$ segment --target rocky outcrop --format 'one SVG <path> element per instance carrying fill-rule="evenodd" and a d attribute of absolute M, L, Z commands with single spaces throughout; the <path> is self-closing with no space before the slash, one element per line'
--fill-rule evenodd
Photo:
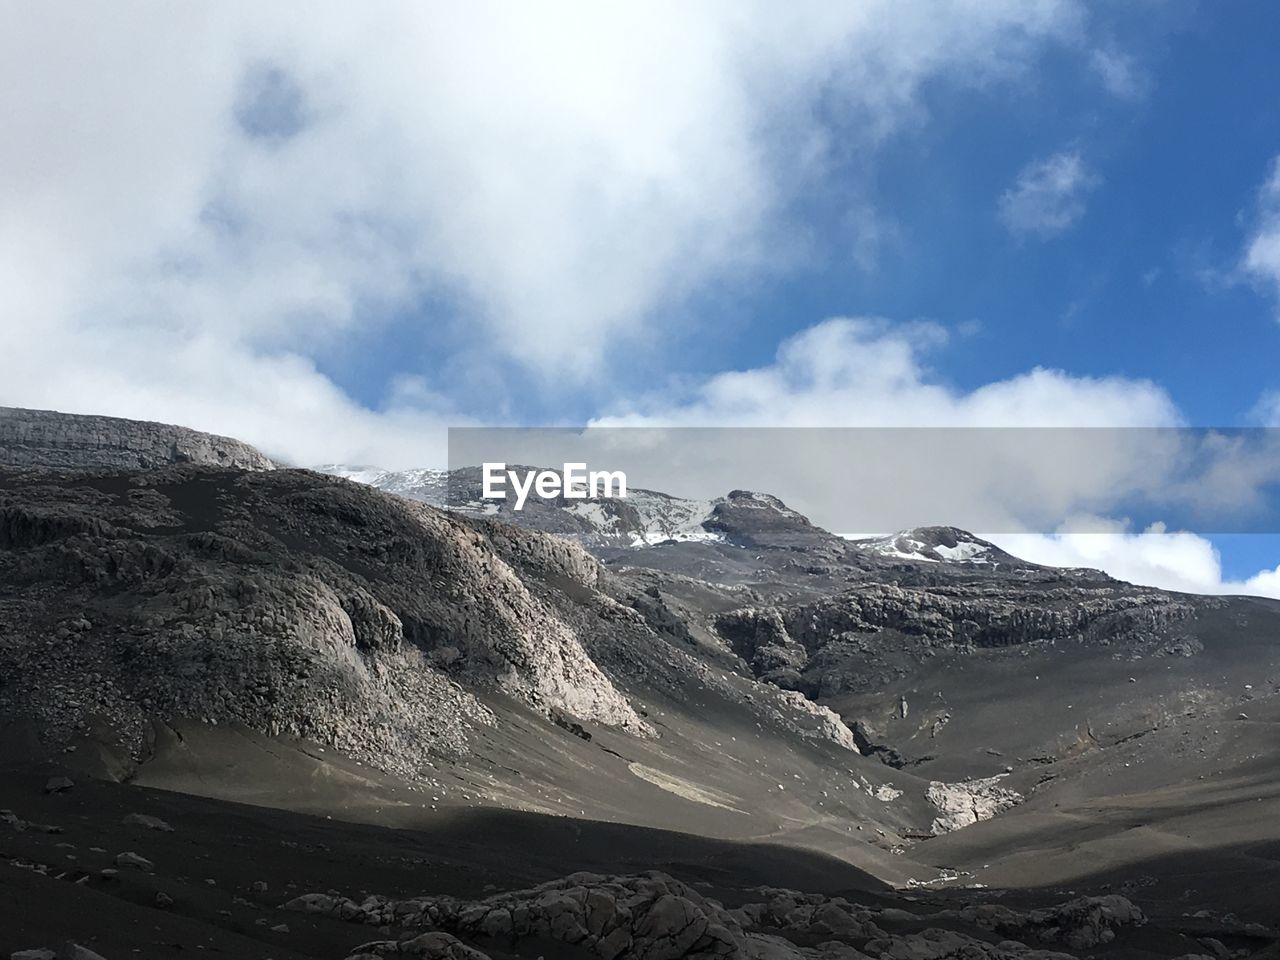
<path fill-rule="evenodd" d="M 1147 921 L 1142 911 L 1125 897 L 1113 894 L 1099 897 L 1083 897 L 1060 905 L 1024 912 L 1016 911 L 1004 905 L 993 903 L 968 906 L 953 914 L 983 929 L 1005 935 L 1034 938 L 1044 942 L 1059 943 L 1072 949 L 1087 949 L 1115 941 L 1119 927 L 1142 925 Z"/>
<path fill-rule="evenodd" d="M 1115 642 L 1154 634 L 1193 615 L 1198 603 L 1172 594 L 1124 585 L 1117 587 L 1027 587 L 1015 582 L 987 581 L 925 588 L 907 587 L 891 584 L 868 584 L 818 602 L 788 609 L 782 614 L 788 632 L 812 652 L 844 634 L 873 634 L 889 630 L 938 646 L 1004 647 L 1045 640 L 1071 640 Z"/>
<path fill-rule="evenodd" d="M 96 467 L 133 469 L 185 463 L 229 467 L 247 470 L 270 470 L 276 466 L 268 457 L 241 441 L 169 424 L 0 406 L 0 465 L 65 469 Z"/>
<path fill-rule="evenodd" d="M 1015 791 L 1000 786 L 1001 776 L 953 783 L 932 781 L 926 791 L 926 798 L 938 811 L 938 816 L 932 821 L 931 832 L 935 835 L 941 835 L 994 817 L 1000 813 L 1022 802 L 1022 796 Z"/>
<path fill-rule="evenodd" d="M 845 749 L 857 753 L 861 752 L 853 731 L 843 722 L 839 715 L 829 708 L 808 699 L 798 691 L 786 691 L 781 698 L 789 708 L 789 722 L 802 736 L 832 742 Z"/>
<path fill-rule="evenodd" d="M 717 615 L 711 625 L 760 679 L 819 698 L 879 687 L 886 679 L 886 658 L 898 655 L 916 663 L 940 650 L 970 651 L 1048 642 L 1124 646 L 1134 653 L 1161 654 L 1172 648 L 1195 650 L 1191 642 L 1173 640 L 1169 634 L 1200 611 L 1223 603 L 1213 598 L 1188 597 L 1104 580 L 1054 587 L 987 576 L 977 581 L 916 586 L 871 581 L 825 598 L 769 608 L 746 608 Z"/>
<path fill-rule="evenodd" d="M 799 689 L 803 684 L 802 672 L 808 663 L 808 653 L 804 646 L 790 637 L 780 611 L 766 608 L 761 610 L 745 609 L 722 614 L 714 622 L 715 628 L 727 641 L 734 652 L 748 663 L 756 677 L 787 689 Z"/>
<path fill-rule="evenodd" d="M 624 957 L 651 960 L 747 956 L 747 938 L 739 923 L 718 902 L 705 898 L 694 889 L 664 874 L 652 872 L 643 875 L 610 877 L 586 873 L 575 874 L 531 889 L 499 894 L 477 902 L 446 897 L 398 900 L 374 896 L 359 902 L 321 894 L 306 895 L 286 903 L 283 909 L 329 915 L 355 922 L 408 929 L 425 928 L 463 937 L 485 937 L 513 942 L 532 937 L 559 941 L 606 960 Z M 400 942 L 382 940 L 357 948 L 356 955 L 388 956 L 406 953 Z"/>
<path fill-rule="evenodd" d="M 442 896 L 396 900 L 374 894 L 358 902 L 332 893 L 303 895 L 283 904 L 283 910 L 322 915 L 405 933 L 358 946 L 347 960 L 365 960 L 393 956 L 481 960 L 488 957 L 470 943 L 519 948 L 523 941 L 557 941 L 602 960 L 679 960 L 856 960 L 872 956 L 888 960 L 1072 960 L 1073 955 L 1028 945 L 1027 940 L 1079 950 L 1112 942 L 1120 929 L 1145 923 L 1142 912 L 1122 896 L 1087 898 L 1024 913 L 994 902 L 916 915 L 901 909 L 771 887 L 748 891 L 749 901 L 733 910 L 666 874 L 652 871 L 643 874 L 612 876 L 581 872 L 532 888 L 471 900 Z"/>

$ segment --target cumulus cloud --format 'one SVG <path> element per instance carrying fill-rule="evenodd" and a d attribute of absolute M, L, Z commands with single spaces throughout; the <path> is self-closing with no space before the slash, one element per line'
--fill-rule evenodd
<path fill-rule="evenodd" d="M 1002 194 L 998 202 L 998 218 L 1013 236 L 1048 239 L 1063 233 L 1084 215 L 1086 195 L 1100 184 L 1099 178 L 1088 169 L 1078 150 L 1066 150 L 1028 164 L 1018 175 L 1013 185 Z"/>
<path fill-rule="evenodd" d="M 1090 532 L 1071 531 L 1069 523 L 1062 531 L 1050 534 L 995 534 L 990 539 L 1011 553 L 1027 560 L 1052 566 L 1096 568 L 1128 582 L 1180 591 L 1213 594 L 1241 594 L 1280 598 L 1280 567 L 1262 571 L 1242 581 L 1224 577 L 1220 555 L 1210 540 L 1191 532 L 1170 532 L 1161 524 L 1154 524 L 1141 532 L 1133 532 L 1122 522 L 1090 518 L 1087 523 Z M 1111 532 L 1101 532 L 1099 525 L 1112 527 Z"/>
<path fill-rule="evenodd" d="M 420 375 L 462 352 L 470 365 L 507 364 L 560 383 L 602 377 L 631 344 L 655 341 L 672 304 L 710 283 L 768 267 L 793 194 L 833 173 L 832 124 L 839 124 L 839 154 L 872 158 L 883 138 L 926 117 L 921 91 L 928 83 L 991 84 L 1022 77 L 1045 45 L 1082 29 L 1076 0 L 956 0 L 920 9 L 883 0 L 848 5 L 713 2 L 699 5 L 313 4 L 305 9 L 234 1 L 201 7 L 125 2 L 107 7 L 56 1 L 14 8 L 0 39 L 0 354 L 0 402 L 119 414 L 185 417 L 196 426 L 247 435 L 298 459 L 309 455 L 305 433 L 328 436 L 337 456 L 369 440 L 368 416 L 325 379 L 321 360 L 395 323 L 416 326 L 429 353 L 402 352 L 397 373 Z M 259 392 L 296 397 L 329 395 L 327 405 L 256 410 Z M 437 420 L 450 414 L 432 403 L 414 414 Z"/>
<path fill-rule="evenodd" d="M 928 368 L 929 355 L 947 344 L 949 333 L 939 325 L 926 322 L 895 324 L 883 318 L 829 318 L 783 341 L 772 363 L 757 368 L 719 373 L 676 394 L 668 389 L 659 397 L 635 401 L 634 409 L 598 419 L 595 425 L 970 427 L 1104 427 L 1171 426 L 1182 422 L 1176 406 L 1163 388 L 1145 379 L 1075 376 L 1060 370 L 1038 368 L 967 391 L 949 386 Z"/>
<path fill-rule="evenodd" d="M 774 492 L 830 530 L 884 532 L 925 524 L 954 524 L 978 531 L 1051 531 L 1082 513 L 1100 518 L 1091 526 L 1078 521 L 1070 533 L 1118 533 L 1109 516 L 1161 516 L 1189 529 L 1241 531 L 1276 522 L 1271 508 L 1280 471 L 1280 438 L 1267 431 L 1204 431 L 1179 428 L 1183 418 L 1165 390 L 1148 381 L 1117 377 L 1081 377 L 1059 370 L 1035 369 L 970 389 L 955 388 L 930 369 L 930 361 L 947 346 L 947 332 L 933 323 L 894 324 L 878 318 L 834 318 L 784 340 L 772 362 L 754 368 L 723 372 L 696 383 L 672 386 L 593 421 L 599 438 L 560 433 L 532 438 L 551 445 L 488 458 L 522 462 L 576 460 L 625 463 L 634 484 L 702 498 L 742 486 Z"/>
<path fill-rule="evenodd" d="M 1241 264 L 1241 270 L 1251 279 L 1280 298 L 1280 156 L 1273 161 L 1271 173 L 1259 193 L 1256 220 L 1253 230 L 1247 242 Z"/>

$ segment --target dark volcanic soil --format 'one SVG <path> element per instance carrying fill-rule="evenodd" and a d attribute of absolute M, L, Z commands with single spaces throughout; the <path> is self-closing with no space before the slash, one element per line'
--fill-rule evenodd
<path fill-rule="evenodd" d="M 992 948 L 1000 938 L 958 916 L 968 904 L 997 901 L 1017 910 L 1066 901 L 1090 889 L 1105 890 L 1102 878 L 1080 877 L 1069 888 L 1032 893 L 922 890 L 899 894 L 841 860 L 782 845 L 740 843 L 622 825 L 493 809 L 446 807 L 435 810 L 393 805 L 389 787 L 375 825 L 110 782 L 80 781 L 64 793 L 44 793 L 49 767 L 24 764 L 3 769 L 0 805 L 33 824 L 21 831 L 0 827 L 0 955 L 69 938 L 106 956 L 182 957 L 193 952 L 240 958 L 342 958 L 356 945 L 378 937 L 375 928 L 282 908 L 301 893 L 339 892 L 358 901 L 369 892 L 401 897 L 442 894 L 479 899 L 497 891 L 526 887 L 582 870 L 617 875 L 657 869 L 732 907 L 769 898 L 755 887 L 784 887 L 841 897 L 872 913 L 886 934 L 905 939 L 929 927 L 963 933 Z M 1200 950 L 1198 938 L 1214 936 L 1237 948 L 1259 950 L 1271 942 L 1275 933 L 1212 916 L 1193 918 L 1157 911 L 1145 926 L 1121 925 L 1106 957 L 1168 958 Z M 591 954 L 552 939 L 526 938 L 516 943 L 471 938 L 492 957 L 587 957 Z M 369 795 L 353 803 L 347 788 L 331 780 L 326 786 L 306 785 L 313 801 L 360 807 L 374 817 Z M 155 830 L 125 822 L 134 813 L 162 819 L 172 830 Z M 134 852 L 151 862 L 145 871 L 115 864 L 116 856 Z M 1141 889 L 1129 895 L 1142 905 Z"/>

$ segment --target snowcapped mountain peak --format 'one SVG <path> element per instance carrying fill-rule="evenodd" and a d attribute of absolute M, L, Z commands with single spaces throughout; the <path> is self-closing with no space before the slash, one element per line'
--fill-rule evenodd
<path fill-rule="evenodd" d="M 520 513 L 511 511 L 505 502 L 481 500 L 481 476 L 477 468 L 448 471 L 428 468 L 394 471 L 365 466 L 329 464 L 313 468 L 318 471 L 372 486 L 384 491 L 474 516 L 498 516 L 509 521 L 576 539 L 589 546 L 642 547 L 672 541 L 714 541 L 723 539 L 722 535 L 703 526 L 719 501 L 685 499 L 650 490 L 631 488 L 625 500 L 531 500 Z"/>
<path fill-rule="evenodd" d="M 940 573 L 947 568 L 978 573 L 1022 574 L 1038 569 L 965 530 L 950 526 L 924 526 L 881 537 L 847 540 L 826 531 L 773 495 L 739 488 L 713 500 L 689 499 L 640 488 L 629 488 L 626 499 L 572 500 L 529 499 L 522 511 L 513 511 L 507 502 L 483 499 L 480 469 L 466 468 L 451 471 L 424 469 L 390 471 L 368 466 L 329 464 L 314 469 L 409 498 L 474 517 L 491 517 L 575 540 L 588 548 L 635 550 L 667 544 L 701 544 L 805 554 L 813 563 L 844 563 L 852 553 L 875 565 L 936 564 Z M 1097 576 L 1095 571 L 1069 571 L 1077 576 Z"/>

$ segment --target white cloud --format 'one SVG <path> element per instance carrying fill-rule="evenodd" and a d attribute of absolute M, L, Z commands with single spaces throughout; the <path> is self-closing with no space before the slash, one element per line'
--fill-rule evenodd
<path fill-rule="evenodd" d="M 1041 367 L 966 391 L 949 387 L 927 369 L 928 354 L 947 343 L 948 331 L 932 323 L 894 324 L 881 318 L 834 318 L 813 326 L 782 342 L 771 365 L 717 374 L 673 397 L 670 391 L 594 422 L 603 426 L 670 424 L 685 426 L 903 426 L 921 427 L 1002 426 L 1165 426 L 1180 423 L 1180 413 L 1165 391 L 1150 381 L 1115 377 L 1083 377 Z"/>
<path fill-rule="evenodd" d="M 1080 377 L 1060 370 L 1036 369 L 966 390 L 949 385 L 929 369 L 930 356 L 947 345 L 947 331 L 928 322 L 896 325 L 874 318 L 833 318 L 782 342 L 772 363 L 724 373 L 632 401 L 592 423 L 594 428 L 648 428 L 636 436 L 602 429 L 592 448 L 558 449 L 538 462 L 626 458 L 633 484 L 696 497 L 718 496 L 734 486 L 775 492 L 827 529 L 887 532 L 924 524 L 954 524 L 973 530 L 1055 530 L 1066 519 L 1084 514 L 1105 518 L 1073 526 L 1072 534 L 1123 532 L 1104 517 L 1134 512 L 1179 519 L 1181 525 L 1220 524 L 1212 529 L 1247 530 L 1253 517 L 1264 517 L 1280 470 L 1280 438 L 1267 434 L 1131 428 L 1183 426 L 1180 412 L 1164 390 L 1152 382 L 1121 377 Z M 844 433 L 807 429 L 820 427 L 882 428 Z M 525 452 L 504 458 L 534 463 L 539 454 Z M 1148 567 L 1157 568 L 1159 549 L 1144 554 Z M 792 431 L 669 428 L 788 428 Z M 1202 569 L 1193 582 L 1217 582 Z"/>
<path fill-rule="evenodd" d="M 1013 185 L 1000 196 L 998 203 L 998 217 L 1014 236 L 1047 239 L 1061 234 L 1079 220 L 1085 211 L 1085 195 L 1099 185 L 1100 179 L 1086 167 L 1079 150 L 1066 150 L 1028 164 L 1018 175 Z"/>
<path fill-rule="evenodd" d="M 1273 162 L 1271 173 L 1259 193 L 1256 221 L 1253 231 L 1247 242 L 1241 265 L 1242 272 L 1280 298 L 1280 155 Z"/>
<path fill-rule="evenodd" d="M 1113 532 L 1098 532 L 1099 524 L 1107 525 L 1097 518 L 1089 518 L 1090 532 L 1072 532 L 1069 527 L 1055 534 L 993 534 L 990 539 L 1011 553 L 1029 561 L 1054 566 L 1096 568 L 1127 582 L 1186 592 L 1213 594 L 1244 594 L 1280 598 L 1280 566 L 1272 570 L 1264 570 L 1245 580 L 1234 580 L 1224 577 L 1219 553 L 1209 539 L 1187 532 L 1169 532 L 1157 523 L 1141 532 L 1130 532 L 1122 522 L 1111 522 Z"/>
<path fill-rule="evenodd" d="M 1186 452 L 1179 433 L 1148 430 L 966 430 L 953 428 L 1154 427 L 1180 424 L 1180 413 L 1164 391 L 1151 382 L 1117 377 L 1078 377 L 1059 370 L 1037 369 L 968 390 L 951 387 L 928 369 L 929 355 L 946 344 L 947 332 L 928 322 L 899 325 L 873 318 L 836 318 L 813 326 L 782 343 L 773 362 L 756 368 L 722 373 L 638 399 L 593 422 L 592 427 L 647 427 L 633 465 L 633 483 L 688 496 L 717 496 L 736 486 L 775 492 L 829 530 L 890 530 L 930 523 L 956 524 L 977 530 L 1052 529 L 1065 517 L 1084 511 L 1104 512 L 1125 498 L 1162 494 Z M 592 459 L 581 450 L 546 452 L 539 462 Z M 801 428 L 780 433 L 766 430 L 666 430 L 672 427 Z M 606 457 L 616 461 L 633 438 L 617 434 Z M 914 428 L 869 430 L 845 435 L 809 429 L 821 427 Z M 514 454 L 494 459 L 534 462 Z M 644 445 L 661 444 L 660 454 Z M 614 440 L 606 430 L 599 442 Z"/>
<path fill-rule="evenodd" d="M 872 160 L 878 142 L 926 116 L 920 92 L 927 83 L 993 84 L 1023 77 L 1045 44 L 1081 31 L 1076 0 L 959 0 L 917 8 L 884 0 L 846 5 L 714 2 L 694 5 L 312 4 L 305 9 L 239 1 L 200 6 L 123 2 L 109 6 L 54 2 L 13 6 L 0 35 L 0 277 L 0 402 L 132 415 L 146 409 L 224 432 L 270 420 L 282 426 L 247 436 L 299 459 L 322 436 L 341 449 L 367 441 L 371 420 L 318 373 L 313 361 L 412 313 L 426 297 L 448 308 L 420 321 L 437 357 L 403 356 L 399 374 L 421 374 L 451 352 L 527 368 L 557 384 L 600 377 L 633 346 L 660 340 L 666 308 L 691 291 L 772 261 L 790 198 L 833 171 L 831 120 L 839 125 L 839 153 Z M 331 397 L 331 406 L 257 411 L 247 398 L 260 392 L 299 397 L 311 390 Z"/>

